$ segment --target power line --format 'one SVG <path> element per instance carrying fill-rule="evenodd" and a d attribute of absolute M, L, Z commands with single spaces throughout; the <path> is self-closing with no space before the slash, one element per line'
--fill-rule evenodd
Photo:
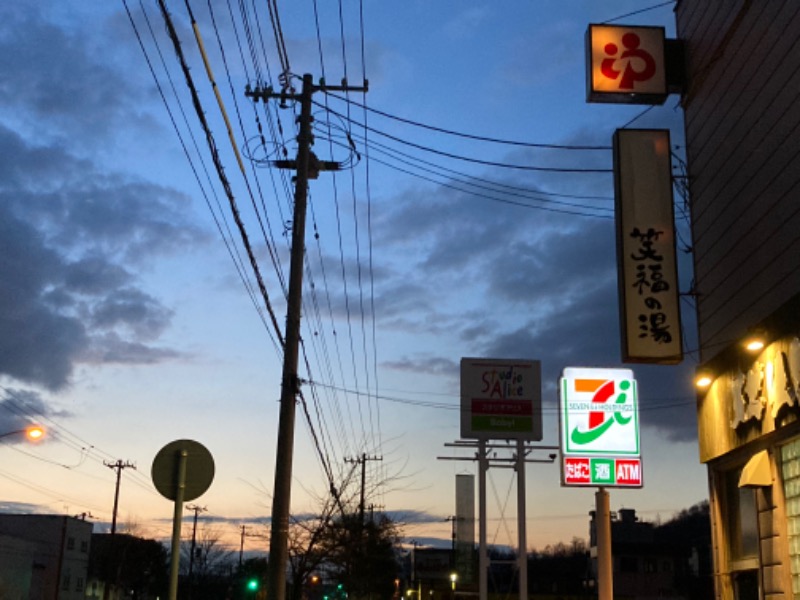
<path fill-rule="evenodd" d="M 241 238 L 246 250 L 263 299 L 271 320 L 274 334 L 282 347 L 284 344 L 283 337 L 258 265 L 256 257 L 249 240 L 244 224 L 242 220 L 228 179 L 224 171 L 215 142 L 213 134 L 210 129 L 189 69 L 187 64 L 176 32 L 170 16 L 163 0 L 158 0 L 165 23 L 176 54 L 184 74 L 185 79 L 190 91 L 197 116 L 205 133 L 208 146 L 220 181 L 227 196 L 234 219 L 239 229 Z"/>
<path fill-rule="evenodd" d="M 369 112 L 403 123 L 432 131 L 466 139 L 505 145 L 539 149 L 599 151 L 610 151 L 613 147 L 605 145 L 592 145 L 558 144 L 535 142 L 528 142 L 498 138 L 467 133 L 435 126 L 399 116 L 361 104 L 353 100 L 328 92 L 329 96 L 359 107 Z"/>
<path fill-rule="evenodd" d="M 583 174 L 612 173 L 613 169 L 608 169 L 573 167 L 548 167 L 533 165 L 514 164 L 475 158 L 461 155 L 437 149 L 410 141 L 388 133 L 378 130 L 363 123 L 359 123 L 315 101 L 316 106 L 323 108 L 332 114 L 368 131 L 397 142 L 426 152 L 460 161 L 507 169 L 538 172 L 563 173 Z"/>

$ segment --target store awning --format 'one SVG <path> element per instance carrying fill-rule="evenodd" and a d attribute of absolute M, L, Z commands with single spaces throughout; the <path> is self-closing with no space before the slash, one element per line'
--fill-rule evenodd
<path fill-rule="evenodd" d="M 738 487 L 764 487 L 772 485 L 772 477 L 768 452 L 764 450 L 753 455 L 743 468 Z"/>

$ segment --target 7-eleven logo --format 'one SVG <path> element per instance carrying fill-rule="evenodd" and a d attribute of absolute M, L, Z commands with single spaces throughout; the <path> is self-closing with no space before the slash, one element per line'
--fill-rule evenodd
<path fill-rule="evenodd" d="M 636 386 L 630 370 L 595 369 L 570 369 L 566 369 L 562 382 L 562 441 L 565 452 L 631 454 L 639 454 L 638 425 L 636 415 Z"/>

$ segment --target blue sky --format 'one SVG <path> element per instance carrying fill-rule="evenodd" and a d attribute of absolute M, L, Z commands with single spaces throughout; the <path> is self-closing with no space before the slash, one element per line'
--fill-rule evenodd
<path fill-rule="evenodd" d="M 474 463 L 436 460 L 454 452 L 443 445 L 458 439 L 458 363 L 462 356 L 540 359 L 543 371 L 545 444 L 557 444 L 556 381 L 565 366 L 619 366 L 611 173 L 541 172 L 479 163 L 610 170 L 612 132 L 635 118 L 636 127 L 667 127 L 679 154 L 683 127 L 677 97 L 643 114 L 645 107 L 586 104 L 583 38 L 587 26 L 658 4 L 632 1 L 366 2 L 337 4 L 318 3 L 319 38 L 312 2 L 277 3 L 291 72 L 360 85 L 365 74 L 371 90 L 350 100 L 317 94 L 315 151 L 323 160 L 352 161 L 354 166 L 311 182 L 303 334 L 308 365 L 301 368 L 311 425 L 298 409 L 293 508 L 307 513 L 327 488 L 314 443 L 315 435 L 335 474 L 344 476 L 360 453 L 384 458 L 369 463 L 370 482 L 386 481 L 367 501 L 404 516 L 409 539 L 448 538 L 456 473 L 475 472 Z M 34 448 L 7 438 L 0 449 L 0 507 L 45 512 L 91 513 L 101 530 L 110 521 L 115 473 L 102 462 L 135 461 L 123 476 L 119 518 L 149 536 L 168 536 L 171 507 L 149 484 L 150 462 L 161 447 L 175 439 L 194 438 L 210 449 L 218 466 L 214 484 L 200 502 L 225 536 L 237 536 L 236 525 L 262 523 L 269 516 L 282 360 L 273 331 L 251 274 L 241 243 L 157 4 L 127 3 L 156 80 L 121 1 L 92 5 L 71 1 L 0 7 L 0 58 L 5 76 L 0 88 L 0 225 L 5 246 L 0 297 L 0 432 L 15 430 L 27 419 L 43 420 L 53 435 Z M 167 4 L 281 329 L 286 311 L 280 279 L 288 276 L 287 222 L 291 220 L 289 178 L 262 160 L 296 152 L 293 109 L 252 107 L 243 90 L 256 76 L 240 14 L 240 3 L 191 3 L 246 166 L 247 181 L 239 172 L 182 3 Z M 645 488 L 611 492 L 612 508 L 636 508 L 645 519 L 665 518 L 707 497 L 705 470 L 697 461 L 691 352 L 680 367 L 634 367 L 640 381 Z M 528 470 L 528 538 L 531 548 L 587 535 L 593 490 L 562 489 L 555 466 L 534 464 Z M 510 473 L 491 471 L 490 542 L 515 540 Z M 265 6 L 259 5 L 260 38 L 253 36 L 261 74 L 277 86 L 280 65 Z M 487 142 L 436 132 L 408 121 L 473 135 L 540 144 L 607 147 L 600 150 L 561 150 Z M 624 18 L 623 23 L 665 26 L 674 35 L 671 4 Z M 681 252 L 682 292 L 691 286 L 691 255 Z M 684 320 L 687 349 L 696 348 L 690 302 Z M 355 152 L 347 145 L 347 116 Z"/>

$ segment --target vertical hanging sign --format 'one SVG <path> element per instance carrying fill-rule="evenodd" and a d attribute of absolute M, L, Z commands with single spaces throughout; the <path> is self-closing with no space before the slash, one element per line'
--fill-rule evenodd
<path fill-rule="evenodd" d="M 669 130 L 636 130 L 620 129 L 614 135 L 615 215 L 616 220 L 619 299 L 623 362 L 673 364 L 679 363 L 683 359 L 676 252 L 676 243 L 672 189 Z"/>

